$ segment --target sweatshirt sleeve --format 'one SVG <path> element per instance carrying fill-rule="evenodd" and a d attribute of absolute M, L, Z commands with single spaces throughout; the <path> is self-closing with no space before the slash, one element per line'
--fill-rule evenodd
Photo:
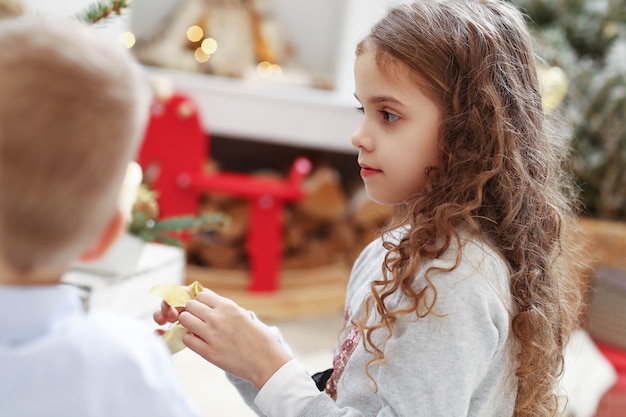
<path fill-rule="evenodd" d="M 246 404 L 253 412 L 259 416 L 266 416 L 266 414 L 259 408 L 255 402 L 256 397 L 259 395 L 259 389 L 257 389 L 255 385 L 248 381 L 228 373 L 226 373 L 226 376 L 229 381 L 235 388 L 238 392 L 240 396 Z M 281 345 L 291 353 L 292 353 L 291 349 L 284 339 L 279 329 L 275 326 L 267 326 L 275 336 Z M 250 312 L 254 321 L 255 320 L 261 322 L 254 312 Z M 275 375 L 280 373 L 278 370 Z M 268 385 L 266 384 L 263 388 Z"/>
<path fill-rule="evenodd" d="M 301 364 L 295 360 L 292 360 L 281 367 L 265 384 L 261 389 L 255 399 L 255 403 L 267 416 L 297 416 L 309 401 L 320 394 L 313 380 Z"/>

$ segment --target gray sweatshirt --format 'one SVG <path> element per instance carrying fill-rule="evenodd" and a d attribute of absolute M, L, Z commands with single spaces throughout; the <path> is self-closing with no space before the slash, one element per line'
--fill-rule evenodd
<path fill-rule="evenodd" d="M 434 313 L 418 320 L 415 315 L 401 315 L 394 326 L 392 336 L 384 346 L 385 363 L 369 367 L 375 384 L 367 376 L 365 368 L 372 355 L 366 352 L 357 330 L 343 332 L 335 351 L 334 372 L 325 393 L 315 392 L 307 372 L 300 366 L 291 362 L 276 373 L 259 392 L 238 381 L 233 381 L 246 400 L 258 414 L 273 417 L 355 417 L 359 416 L 378 417 L 506 417 L 512 415 L 517 391 L 517 381 L 514 375 L 514 344 L 510 330 L 513 305 L 509 287 L 509 272 L 503 259 L 487 245 L 477 240 L 470 240 L 464 244 L 461 264 L 454 271 L 431 274 L 431 279 L 438 290 Z M 347 289 L 346 316 L 348 322 L 354 317 L 362 317 L 365 297 L 370 291 L 370 281 L 381 278 L 381 266 L 386 251 L 378 238 L 365 248 L 355 263 Z M 424 271 L 431 266 L 445 267 L 452 264 L 458 251 L 454 245 L 439 259 L 422 265 L 413 285 L 418 290 L 424 287 Z M 404 305 L 408 301 L 398 294 L 389 301 L 392 305 Z M 385 331 L 374 333 L 380 339 Z"/>

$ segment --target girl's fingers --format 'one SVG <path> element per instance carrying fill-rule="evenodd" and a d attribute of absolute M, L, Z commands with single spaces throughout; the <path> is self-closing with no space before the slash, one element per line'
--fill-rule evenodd
<path fill-rule="evenodd" d="M 183 307 L 179 307 L 173 308 L 175 307 L 169 307 L 169 309 L 167 312 L 167 317 L 168 321 L 173 322 L 178 320 L 178 317 L 183 310 L 184 312 L 185 308 Z"/>
<path fill-rule="evenodd" d="M 164 314 L 160 311 L 157 311 L 153 313 L 153 320 L 159 325 L 164 325 L 167 321 Z"/>
<path fill-rule="evenodd" d="M 208 350 L 209 348 L 206 342 L 195 334 L 193 333 L 186 333 L 183 337 L 183 343 L 190 349 L 205 359 L 210 361 L 210 356 Z"/>
<path fill-rule="evenodd" d="M 216 293 L 210 290 L 205 288 L 204 290 L 197 295 L 195 299 L 205 304 L 210 307 L 216 308 L 216 307 L 224 302 L 225 298 L 220 296 Z"/>
<path fill-rule="evenodd" d="M 194 312 L 190 311 L 184 311 L 179 317 L 179 323 L 186 328 L 189 332 L 193 333 L 202 339 L 209 341 L 211 339 L 210 334 L 215 331 L 200 317 Z M 209 309 L 205 306 L 204 308 Z"/>
<path fill-rule="evenodd" d="M 174 308 L 170 306 L 166 303 L 162 302 L 159 310 L 153 313 L 153 319 L 157 324 L 162 325 L 168 323 L 172 323 L 178 320 L 178 315 L 179 317 L 180 312 L 184 310 L 182 307 L 178 308 Z"/>
<path fill-rule="evenodd" d="M 214 308 L 198 300 L 191 300 L 187 302 L 185 307 L 185 311 L 203 319 L 205 322 L 208 315 L 210 315 Z"/>

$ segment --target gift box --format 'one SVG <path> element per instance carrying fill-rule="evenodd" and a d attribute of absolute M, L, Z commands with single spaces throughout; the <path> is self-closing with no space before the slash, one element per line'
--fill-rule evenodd
<path fill-rule="evenodd" d="M 144 243 L 142 250 L 138 253 L 131 270 L 109 269 L 101 261 L 91 265 L 83 263 L 77 263 L 64 274 L 62 282 L 73 285 L 81 289 L 86 310 L 105 310 L 142 319 L 150 320 L 154 311 L 159 308 L 161 299 L 151 294 L 150 289 L 157 285 L 165 283 L 183 284 L 185 275 L 185 254 L 183 248 L 156 243 Z M 109 261 L 115 264 L 115 257 L 108 256 Z"/>

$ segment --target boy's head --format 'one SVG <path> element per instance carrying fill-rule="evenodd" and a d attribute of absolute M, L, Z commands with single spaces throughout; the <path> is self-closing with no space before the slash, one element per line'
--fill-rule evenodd
<path fill-rule="evenodd" d="M 78 257 L 100 236 L 116 214 L 119 189 L 128 163 L 133 157 L 142 137 L 147 118 L 150 96 L 148 83 L 135 60 L 122 46 L 98 33 L 96 29 L 71 20 L 52 20 L 41 18 L 23 18 L 16 20 L 0 20 L 0 169 L 0 264 L 20 275 L 27 275 L 42 270 L 61 270 Z"/>
<path fill-rule="evenodd" d="M 23 12 L 23 8 L 21 2 L 18 0 L 0 0 L 0 19 L 5 18 L 15 17 L 21 15 Z"/>

